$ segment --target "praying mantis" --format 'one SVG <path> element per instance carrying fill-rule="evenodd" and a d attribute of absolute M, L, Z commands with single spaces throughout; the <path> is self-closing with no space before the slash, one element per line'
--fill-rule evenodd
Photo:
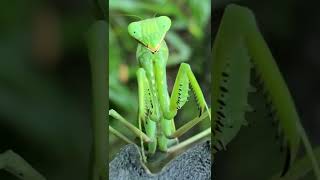
<path fill-rule="evenodd" d="M 137 71 L 138 91 L 139 101 L 138 124 L 138 128 L 131 124 L 113 109 L 109 110 L 109 115 L 117 120 L 134 132 L 136 136 L 140 138 L 141 154 L 144 162 L 148 162 L 146 157 L 144 143 L 147 144 L 147 152 L 149 156 L 155 154 L 157 150 L 168 153 L 171 153 L 196 141 L 211 134 L 211 127 L 183 142 L 179 143 L 177 138 L 208 116 L 211 120 L 211 114 L 201 89 L 189 65 L 185 63 L 181 63 L 173 88 L 172 92 L 170 97 L 168 91 L 166 73 L 166 67 L 169 53 L 167 45 L 164 39 L 167 32 L 170 28 L 171 24 L 171 20 L 166 15 L 153 18 L 147 19 L 131 23 L 128 27 L 128 32 L 138 43 L 136 57 L 139 63 L 140 67 Z M 174 120 L 178 110 L 184 106 L 188 99 L 190 88 L 194 94 L 200 111 L 200 115 L 176 130 Z M 109 125 L 109 131 L 115 135 L 129 143 L 134 143 L 119 132 Z"/>
<path fill-rule="evenodd" d="M 139 104 L 138 129 L 129 123 L 114 110 L 109 110 L 109 115 L 120 121 L 134 132 L 141 140 L 142 158 L 146 163 L 146 157 L 144 153 L 144 142 L 148 145 L 147 152 L 153 155 L 158 146 L 160 151 L 170 152 L 178 146 L 176 138 L 207 116 L 212 123 L 212 132 L 210 127 L 194 137 L 199 139 L 202 134 L 206 136 L 212 133 L 213 159 L 217 152 L 224 150 L 239 132 L 241 128 L 249 123 L 244 115 L 254 109 L 248 102 L 249 93 L 254 93 L 258 90 L 264 94 L 267 106 L 268 115 L 276 124 L 283 141 L 281 145 L 285 152 L 284 166 L 279 176 L 284 178 L 297 156 L 301 140 L 311 161 L 316 177 L 320 179 L 319 166 L 315 159 L 312 147 L 302 126 L 291 95 L 276 63 L 267 45 L 257 27 L 253 13 L 247 8 L 233 4 L 227 6 L 222 19 L 221 24 L 213 45 L 212 92 L 212 114 L 205 101 L 200 88 L 188 64 L 182 62 L 170 97 L 168 93 L 165 72 L 165 66 L 168 55 L 168 49 L 164 40 L 165 33 L 169 30 L 171 22 L 168 17 L 162 16 L 131 23 L 128 28 L 129 34 L 138 41 L 137 56 L 140 68 L 137 72 L 139 95 Z M 199 116 L 176 131 L 173 120 L 178 109 L 182 107 L 186 101 L 189 84 L 195 94 L 201 112 Z M 130 143 L 133 143 L 116 130 L 109 126 L 110 132 Z M 256 87 L 251 85 L 251 77 L 257 78 Z"/>

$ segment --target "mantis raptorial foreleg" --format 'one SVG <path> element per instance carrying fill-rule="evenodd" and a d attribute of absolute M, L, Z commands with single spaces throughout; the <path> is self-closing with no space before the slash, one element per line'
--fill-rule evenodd
<path fill-rule="evenodd" d="M 314 169 L 317 177 L 320 177 L 320 170 L 313 153 L 311 147 L 301 123 L 292 98 L 278 67 L 266 43 L 257 26 L 255 18 L 252 12 L 247 8 L 236 5 L 229 5 L 225 10 L 218 33 L 214 42 L 213 51 L 213 97 L 212 108 L 214 109 L 213 116 L 213 132 L 214 136 L 213 145 L 214 153 L 222 149 L 236 136 L 242 125 L 246 125 L 245 114 L 247 110 L 251 109 L 247 102 L 248 96 L 248 92 L 252 89 L 250 84 L 251 68 L 255 69 L 255 75 L 262 87 L 263 92 L 271 109 L 272 117 L 277 121 L 282 133 L 284 140 L 283 145 L 286 150 L 286 158 L 283 169 L 282 176 L 284 175 L 297 156 L 301 139 L 305 146 L 308 154 L 313 161 Z"/>
<path fill-rule="evenodd" d="M 170 103 L 169 110 L 164 112 L 166 117 L 167 116 L 176 115 L 178 109 L 182 108 L 183 106 L 187 101 L 189 94 L 189 84 L 196 98 L 196 101 L 200 111 L 200 113 L 199 117 L 203 114 L 205 110 L 209 112 L 209 109 L 206 103 L 204 96 L 200 87 L 189 65 L 185 63 L 181 63 L 173 88 L 173 90 L 170 99 Z M 209 119 L 211 119 L 211 115 L 209 114 Z M 171 136 L 171 134 L 166 134 L 167 136 Z M 162 104 L 163 107 L 166 104 Z"/>
<path fill-rule="evenodd" d="M 28 164 L 24 159 L 17 154 L 10 150 L 8 150 L 1 154 L 0 155 L 0 170 L 3 169 L 11 173 L 17 177 L 23 180 L 45 180 L 45 178 Z"/>
<path fill-rule="evenodd" d="M 170 112 L 167 113 L 167 115 L 172 114 L 176 114 L 178 109 L 182 108 L 185 103 L 186 103 L 189 96 L 189 84 L 195 96 L 198 107 L 200 111 L 200 116 L 190 121 L 186 124 L 181 127 L 176 131 L 172 133 L 164 132 L 167 138 L 176 138 L 180 136 L 186 132 L 207 117 L 211 120 L 211 114 L 209 109 L 207 105 L 201 89 L 189 65 L 185 63 L 181 63 L 173 88 L 173 90 L 170 99 L 170 104 L 169 108 Z M 172 152 L 176 149 L 179 149 L 196 141 L 211 133 L 211 127 L 206 130 L 196 135 L 188 140 L 170 148 L 170 150 L 165 150 Z"/>

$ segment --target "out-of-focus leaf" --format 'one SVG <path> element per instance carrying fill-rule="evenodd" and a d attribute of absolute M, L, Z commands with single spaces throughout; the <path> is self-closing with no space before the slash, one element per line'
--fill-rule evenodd
<path fill-rule="evenodd" d="M 211 13 L 211 1 L 209 0 L 200 0 L 202 1 L 196 0 L 187 0 L 188 4 L 191 9 L 192 16 L 189 22 L 189 26 L 188 26 L 190 31 L 195 37 L 200 39 L 201 38 L 203 37 L 203 30 L 202 32 L 203 27 L 207 24 Z"/>
<path fill-rule="evenodd" d="M 120 65 L 122 61 L 120 48 L 112 30 L 109 25 L 109 47 L 114 47 L 109 49 L 109 100 L 119 106 L 119 108 L 122 108 L 126 110 L 132 110 L 136 109 L 136 104 L 137 102 L 135 98 L 135 95 L 131 93 L 126 85 L 120 82 L 119 77 L 119 71 Z"/>
<path fill-rule="evenodd" d="M 170 53 L 168 62 L 167 63 L 168 66 L 175 65 L 189 60 L 191 54 L 191 50 L 189 46 L 184 42 L 182 38 L 177 35 L 177 33 L 169 31 L 166 36 L 166 38 L 169 44 L 172 45 L 173 49 L 174 50 L 170 49 Z"/>
<path fill-rule="evenodd" d="M 114 47 L 109 49 L 109 75 L 113 75 L 112 76 L 116 73 L 117 73 L 119 66 L 120 62 L 119 62 L 121 58 L 119 45 L 118 44 L 117 40 L 114 35 L 113 31 L 110 25 L 109 26 L 109 47 Z"/>
<path fill-rule="evenodd" d="M 182 14 L 181 11 L 174 3 L 167 1 L 163 3 L 156 3 L 152 1 L 148 0 L 149 1 L 125 0 L 120 1 L 116 0 L 110 0 L 109 3 L 109 9 L 112 10 L 116 10 L 121 11 L 128 14 L 121 14 L 124 15 L 137 15 L 137 13 L 147 17 L 140 17 L 143 18 L 150 18 L 155 15 L 157 15 L 155 13 L 150 16 L 146 16 L 147 15 L 146 12 L 155 12 L 159 15 L 163 15 L 174 16 L 182 18 Z"/>

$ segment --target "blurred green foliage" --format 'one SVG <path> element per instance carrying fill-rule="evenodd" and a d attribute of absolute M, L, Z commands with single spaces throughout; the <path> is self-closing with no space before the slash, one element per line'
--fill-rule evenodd
<path fill-rule="evenodd" d="M 92 88 L 92 128 L 93 142 L 91 155 L 90 178 L 88 179 L 97 180 L 107 180 L 106 168 L 108 165 L 108 143 L 107 138 L 108 134 L 107 129 L 106 115 L 108 110 L 108 75 L 106 71 L 108 65 L 107 56 L 107 22 L 103 20 L 100 20 L 93 23 L 87 35 L 88 52 L 90 61 L 91 72 Z"/>
<path fill-rule="evenodd" d="M 91 1 L 64 1 L 44 0 L 22 1 L 15 0 L 11 1 L 0 1 L 0 58 L 0 152 L 11 149 L 18 153 L 36 169 L 50 180 L 88 179 L 90 154 L 92 143 L 91 123 L 92 117 L 91 112 L 92 108 L 90 70 L 86 42 L 86 34 L 90 26 L 95 20 Z M 0 169 L 0 179 L 10 180 L 16 178 Z"/>
<path fill-rule="evenodd" d="M 191 66 L 196 75 L 201 87 L 203 88 L 206 99 L 210 102 L 209 83 L 210 85 L 210 69 L 207 65 L 210 63 L 211 41 L 211 28 L 210 24 L 211 8 L 211 0 L 180 0 L 176 1 L 164 0 L 124 0 L 120 1 L 114 0 L 110 0 L 109 4 L 109 95 L 110 109 L 115 109 L 133 124 L 137 125 L 138 100 L 137 93 L 136 71 L 138 67 L 135 55 L 137 46 L 137 42 L 129 36 L 127 29 L 128 23 L 156 16 L 165 15 L 171 18 L 172 22 L 171 28 L 167 34 L 165 39 L 169 47 L 169 58 L 167 68 L 168 87 L 170 92 L 175 79 L 180 62 L 188 62 Z M 175 121 L 178 127 L 195 117 L 199 113 L 192 99 L 185 106 L 180 114 Z M 112 135 L 109 135 L 109 160 L 113 159 L 114 155 L 125 143 Z M 132 139 L 133 135 L 120 124 L 110 118 L 109 124 Z M 196 128 L 185 137 L 192 135 L 209 126 L 209 123 L 203 123 L 198 129 Z"/>

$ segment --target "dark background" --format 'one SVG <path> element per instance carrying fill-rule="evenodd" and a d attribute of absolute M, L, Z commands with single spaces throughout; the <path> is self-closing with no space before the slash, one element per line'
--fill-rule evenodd
<path fill-rule="evenodd" d="M 320 99 L 319 94 L 320 86 L 320 58 L 319 54 L 320 30 L 320 12 L 318 8 L 319 4 L 317 1 L 284 0 L 280 1 L 276 0 L 267 1 L 245 0 L 232 1 L 224 0 L 217 0 L 212 2 L 212 23 L 213 37 L 215 37 L 216 32 L 226 5 L 232 2 L 250 8 L 255 14 L 259 28 L 275 58 L 294 100 L 303 125 L 315 148 L 320 142 Z M 260 141 L 260 136 L 251 131 L 247 128 L 243 128 L 238 137 L 231 143 L 227 152 L 220 153 L 216 155 L 217 160 L 215 168 L 217 179 L 252 179 L 263 178 L 259 175 L 264 174 L 265 170 L 259 167 L 271 168 L 274 165 L 259 159 L 253 159 L 254 155 L 259 153 L 258 149 L 254 149 L 254 144 Z M 261 145 L 260 151 L 263 151 L 269 147 Z M 251 137 L 251 141 L 245 140 L 245 137 Z M 305 179 L 314 179 L 311 175 Z M 263 131 L 262 128 L 257 131 Z"/>

